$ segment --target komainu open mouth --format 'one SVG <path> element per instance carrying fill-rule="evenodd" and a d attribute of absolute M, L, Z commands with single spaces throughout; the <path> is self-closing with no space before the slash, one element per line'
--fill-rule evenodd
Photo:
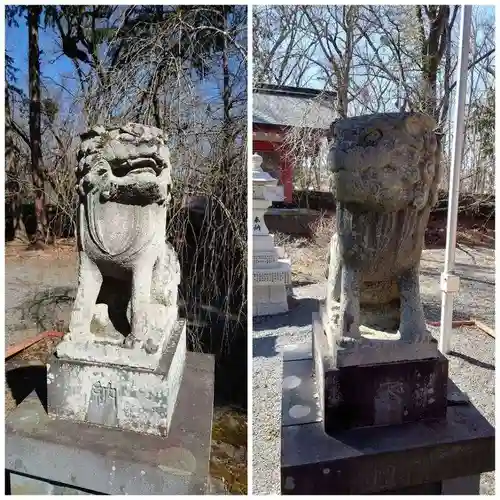
<path fill-rule="evenodd" d="M 137 175 L 147 173 L 157 176 L 161 171 L 156 161 L 152 158 L 136 158 L 138 159 L 129 160 L 117 166 L 112 166 L 112 170 L 114 175 L 118 177 L 123 177 L 129 175 Z"/>
<path fill-rule="evenodd" d="M 142 173 L 149 173 L 155 175 L 156 175 L 156 171 L 152 168 L 148 167 L 139 167 L 141 168 L 132 169 L 127 173 L 130 174 L 134 174 L 136 175 Z"/>

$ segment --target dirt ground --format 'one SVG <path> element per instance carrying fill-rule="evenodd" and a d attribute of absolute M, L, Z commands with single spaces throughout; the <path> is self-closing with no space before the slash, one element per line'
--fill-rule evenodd
<path fill-rule="evenodd" d="M 5 344 L 6 348 L 34 336 L 43 331 L 64 331 L 67 325 L 76 290 L 77 278 L 77 255 L 74 244 L 71 240 L 58 243 L 57 247 L 42 251 L 26 251 L 24 246 L 8 245 L 5 252 L 6 278 L 5 314 L 6 334 Z M 214 412 L 210 469 L 210 486 L 213 493 L 247 494 L 247 418 L 246 413 L 237 408 L 226 405 L 216 405 Z M 6 361 L 5 413 L 12 410 L 30 393 L 35 389 L 39 395 L 46 393 L 46 378 L 45 363 L 59 341 L 58 339 L 46 339 L 37 343 Z"/>

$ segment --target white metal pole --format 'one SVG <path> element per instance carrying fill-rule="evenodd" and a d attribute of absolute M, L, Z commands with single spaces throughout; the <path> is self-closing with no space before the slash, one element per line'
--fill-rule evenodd
<path fill-rule="evenodd" d="M 449 186 L 446 249 L 444 270 L 441 276 L 442 303 L 439 348 L 442 353 L 447 354 L 450 350 L 450 345 L 452 330 L 453 300 L 453 294 L 459 291 L 459 277 L 454 275 L 456 240 L 460 178 L 460 169 L 462 161 L 465 130 L 465 105 L 467 85 L 468 61 L 470 42 L 472 6 L 462 6 L 461 19 L 460 46 L 461 52 L 457 68 L 458 81 L 457 86 L 457 94 L 454 118 L 454 141 L 451 159 Z"/>

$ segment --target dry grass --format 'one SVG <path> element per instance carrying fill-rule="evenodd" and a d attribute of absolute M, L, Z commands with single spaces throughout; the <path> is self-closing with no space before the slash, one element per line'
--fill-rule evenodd
<path fill-rule="evenodd" d="M 212 450 L 210 462 L 210 474 L 223 482 L 225 488 L 229 493 L 243 495 L 247 493 L 247 420 L 246 416 L 230 409 L 224 409 L 224 411 L 215 411 L 212 433 Z"/>
<path fill-rule="evenodd" d="M 312 237 L 299 237 L 291 235 L 275 234 L 276 243 L 285 248 L 286 252 L 291 259 L 292 265 L 292 282 L 294 286 L 299 286 L 323 281 L 325 277 L 326 266 L 328 251 L 330 240 L 334 231 L 335 221 L 334 217 L 327 215 L 323 215 L 316 221 L 315 225 L 312 229 Z"/>

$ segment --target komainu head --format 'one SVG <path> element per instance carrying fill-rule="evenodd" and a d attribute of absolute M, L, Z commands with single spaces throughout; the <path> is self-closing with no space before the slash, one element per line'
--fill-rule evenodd
<path fill-rule="evenodd" d="M 431 206 L 436 202 L 440 173 L 440 160 L 441 156 L 440 137 L 436 130 L 436 123 L 430 116 L 420 113 L 390 113 L 358 116 L 339 120 L 332 125 L 333 139 L 328 160 L 333 176 L 333 188 L 337 201 L 355 207 L 362 211 L 392 212 L 412 208 L 418 211 Z"/>
<path fill-rule="evenodd" d="M 103 162 L 109 164 L 112 175 L 116 177 L 148 176 L 155 176 L 164 175 L 166 170 L 170 171 L 169 151 L 166 142 L 167 138 L 163 131 L 157 128 L 134 123 L 130 123 L 122 127 L 108 127 L 96 126 L 80 136 L 82 141 L 77 157 L 78 162 L 77 171 L 77 179 L 82 178 L 94 169 L 101 168 Z"/>

